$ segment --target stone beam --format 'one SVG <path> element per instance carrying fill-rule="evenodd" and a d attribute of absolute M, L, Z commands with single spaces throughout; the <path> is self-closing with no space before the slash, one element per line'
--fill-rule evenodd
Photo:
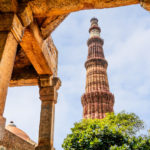
<path fill-rule="evenodd" d="M 34 0 L 30 2 L 30 4 L 31 6 L 35 17 L 40 17 L 56 15 L 61 15 L 66 14 L 77 11 L 81 10 L 94 9 L 112 8 L 114 7 L 125 6 L 129 5 L 138 4 L 140 3 L 139 0 L 87 0 L 89 1 L 81 0 L 48 0 L 50 1 L 44 0 L 41 3 L 41 1 Z"/>
<path fill-rule="evenodd" d="M 52 74 L 52 71 L 50 67 L 49 67 L 47 62 L 42 51 L 42 47 L 41 46 L 36 39 L 33 34 L 31 30 L 30 29 L 26 29 L 24 33 L 24 36 L 21 43 L 20 44 L 25 53 L 30 61 L 34 67 L 38 74 Z"/>
<path fill-rule="evenodd" d="M 20 44 L 27 56 L 30 61 L 34 67 L 38 74 L 53 74 L 55 71 L 57 64 L 57 59 L 53 59 L 55 58 L 54 55 L 51 50 L 51 46 L 50 46 L 48 41 L 50 37 L 44 41 L 41 35 L 41 33 L 36 23 L 32 23 L 30 26 L 30 28 L 25 30 L 24 35 Z M 53 50 L 56 51 L 58 50 Z"/>

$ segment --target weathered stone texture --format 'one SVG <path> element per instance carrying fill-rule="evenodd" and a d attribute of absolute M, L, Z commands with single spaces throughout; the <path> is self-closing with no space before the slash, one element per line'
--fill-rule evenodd
<path fill-rule="evenodd" d="M 138 4 L 139 2 L 139 0 L 104 0 L 87 0 L 89 1 L 81 0 L 52 0 L 48 1 L 44 0 L 42 2 L 37 0 L 34 0 L 30 2 L 30 4 L 33 10 L 33 12 L 35 15 L 36 16 L 44 16 L 42 15 L 48 16 L 53 14 L 54 15 L 60 15 L 70 13 L 76 11 L 88 9 L 100 8 L 99 9 L 105 8 L 109 8 L 123 6 L 135 4 Z"/>
<path fill-rule="evenodd" d="M 100 119 L 105 117 L 105 113 L 112 112 L 113 112 L 114 98 L 113 94 L 109 92 L 109 85 L 107 75 L 107 62 L 105 59 L 103 49 L 103 41 L 100 37 L 100 31 L 101 31 L 97 24 L 98 20 L 95 18 L 94 17 L 91 21 L 91 26 L 89 31 L 90 33 L 90 38 L 87 43 L 88 45 L 88 55 L 87 60 L 85 64 L 86 70 L 86 82 L 85 95 L 84 93 L 81 99 L 83 107 L 83 117 L 86 118 L 92 118 L 92 119 L 96 118 Z"/>
<path fill-rule="evenodd" d="M 55 105 L 57 101 L 57 90 L 60 86 L 61 82 L 60 82 L 59 78 L 55 77 L 52 77 L 48 75 L 41 75 L 39 79 L 39 85 L 40 89 L 39 94 L 40 92 L 41 106 L 41 114 L 40 119 L 39 134 L 38 147 L 37 145 L 36 150 L 52 150 L 54 149 L 53 145 L 54 129 L 54 123 L 55 109 Z"/>

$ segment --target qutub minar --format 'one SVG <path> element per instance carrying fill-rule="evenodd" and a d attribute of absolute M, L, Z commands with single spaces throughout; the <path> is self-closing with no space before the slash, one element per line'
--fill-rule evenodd
<path fill-rule="evenodd" d="M 104 40 L 100 37 L 101 28 L 98 25 L 98 19 L 96 18 L 92 18 L 91 21 L 91 26 L 89 30 L 90 36 L 90 37 L 87 42 L 88 48 L 88 55 L 86 63 L 85 61 L 86 75 L 86 83 L 85 92 L 81 98 L 82 103 L 83 107 L 83 118 L 100 119 L 104 118 L 105 117 L 105 113 L 112 112 L 113 112 L 114 100 L 114 96 L 109 90 L 109 85 L 107 75 L 107 68 L 108 64 L 104 56 L 103 47 Z"/>

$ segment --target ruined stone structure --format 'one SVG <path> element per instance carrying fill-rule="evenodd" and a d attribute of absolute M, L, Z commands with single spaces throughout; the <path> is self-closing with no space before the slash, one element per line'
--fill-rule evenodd
<path fill-rule="evenodd" d="M 3 138 L 3 141 L 0 141 L 0 150 L 14 150 L 12 149 L 21 150 L 25 150 L 29 149 L 30 150 L 34 150 L 36 145 L 37 145 L 36 143 L 32 141 L 26 133 L 16 127 L 16 126 L 13 122 L 9 122 L 11 123 L 7 126 L 6 126 L 5 130 L 5 134 Z"/>
<path fill-rule="evenodd" d="M 95 8 L 99 9 L 116 7 L 130 5 L 135 4 L 139 4 L 147 10 L 150 11 L 150 0 L 87 0 L 89 1 L 81 0 L 16 0 L 0 0 L 0 144 L 4 144 L 4 147 L 10 148 L 9 143 L 13 142 L 11 137 L 14 136 L 11 132 L 5 129 L 5 122 L 6 120 L 3 115 L 5 107 L 7 92 L 8 87 L 21 86 L 39 86 L 40 97 L 41 101 L 41 113 L 39 131 L 39 140 L 36 149 L 43 150 L 53 150 L 53 141 L 54 119 L 55 105 L 57 101 L 57 91 L 61 83 L 57 75 L 57 66 L 58 52 L 56 48 L 50 35 L 53 30 L 66 18 L 69 13 L 76 11 Z M 23 142 L 20 137 L 16 136 L 15 147 L 16 150 L 20 150 L 19 146 Z M 29 150 L 30 148 L 25 146 L 24 148 Z"/>
<path fill-rule="evenodd" d="M 84 93 L 81 99 L 83 107 L 83 118 L 101 119 L 105 117 L 105 113 L 112 112 L 113 112 L 114 98 L 113 94 L 109 92 L 109 85 L 107 75 L 107 68 L 108 64 L 104 56 L 103 47 L 103 40 L 100 36 L 101 29 L 99 28 L 98 23 L 98 19 L 96 18 L 92 18 L 91 21 L 91 26 L 89 30 L 90 36 L 90 37 L 87 43 L 88 47 L 88 55 L 86 63 L 85 61 L 86 75 L 86 82 L 85 95 Z"/>

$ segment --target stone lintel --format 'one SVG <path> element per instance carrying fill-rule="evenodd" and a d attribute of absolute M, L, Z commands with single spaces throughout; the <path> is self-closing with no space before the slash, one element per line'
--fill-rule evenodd
<path fill-rule="evenodd" d="M 37 24 L 35 22 L 30 25 L 30 29 L 26 29 L 24 33 L 24 35 L 20 44 L 25 53 L 32 64 L 39 75 L 47 74 L 51 75 L 55 73 L 55 70 L 57 70 L 57 50 L 53 51 L 56 52 L 56 57 L 52 52 L 52 48 L 48 41 L 47 40 L 43 40 L 41 33 Z"/>

